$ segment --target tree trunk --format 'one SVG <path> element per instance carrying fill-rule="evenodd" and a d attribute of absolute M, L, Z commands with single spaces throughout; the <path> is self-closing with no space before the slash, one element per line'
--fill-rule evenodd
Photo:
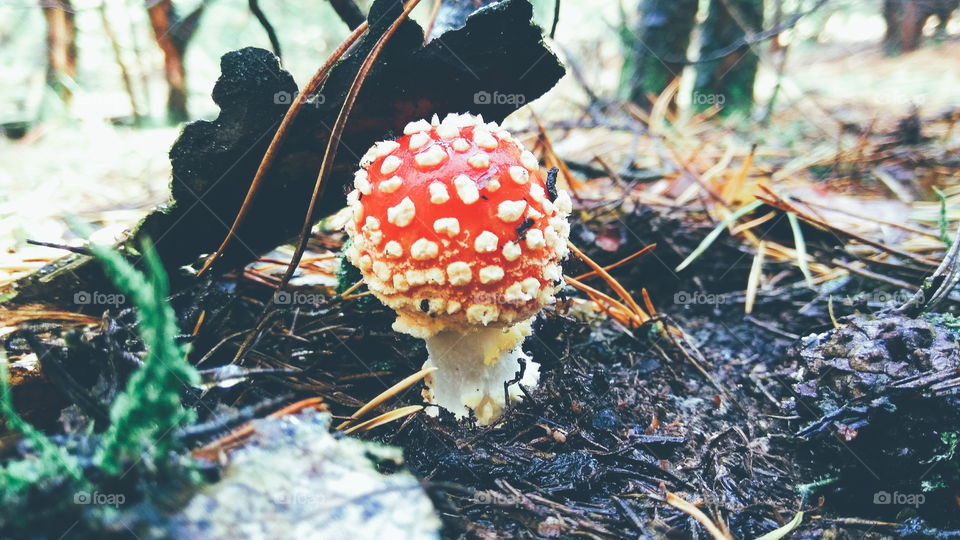
<path fill-rule="evenodd" d="M 886 31 L 883 43 L 884 53 L 889 56 L 895 56 L 899 54 L 913 51 L 919 48 L 922 42 L 922 31 L 928 19 L 933 16 L 937 16 L 939 20 L 938 33 L 945 33 L 946 24 L 952 13 L 960 4 L 960 0 L 884 0 L 883 13 L 886 24 Z"/>
<path fill-rule="evenodd" d="M 77 65 L 76 28 L 72 6 L 69 0 L 40 0 L 47 27 L 47 83 L 65 101 L 69 101 L 72 96 L 71 86 L 77 75 Z"/>
<path fill-rule="evenodd" d="M 690 35 L 695 23 L 698 0 L 641 0 L 640 9 L 641 14 L 636 29 L 636 43 L 632 43 L 633 52 L 623 70 L 628 78 L 629 99 L 639 106 L 648 109 L 652 106 L 649 95 L 657 96 L 676 78 L 680 76 L 686 64 L 686 54 L 690 41 Z"/>
<path fill-rule="evenodd" d="M 160 0 L 148 7 L 148 14 L 156 40 L 164 55 L 164 73 L 169 89 L 167 105 L 168 119 L 174 123 L 188 120 L 186 77 L 184 63 L 184 57 L 187 46 L 198 26 L 200 16 L 204 7 L 203 3 L 187 16 L 181 20 L 177 13 L 171 0 Z"/>
<path fill-rule="evenodd" d="M 695 110 L 704 110 L 718 105 L 724 114 L 739 112 L 749 113 L 753 103 L 753 90 L 759 59 L 749 45 L 744 44 L 723 57 L 714 59 L 718 52 L 763 29 L 763 0 L 711 0 L 707 18 L 702 28 L 702 38 L 700 56 L 704 61 L 698 64 L 696 81 L 692 101 Z"/>

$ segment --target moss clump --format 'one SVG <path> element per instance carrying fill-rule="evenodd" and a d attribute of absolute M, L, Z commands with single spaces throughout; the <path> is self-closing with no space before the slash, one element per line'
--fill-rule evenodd
<path fill-rule="evenodd" d="M 118 289 L 132 299 L 138 310 L 139 334 L 148 352 L 142 367 L 134 373 L 110 409 L 111 424 L 101 436 L 72 434 L 65 444 L 58 444 L 22 419 L 13 408 L 5 360 L 0 357 L 0 410 L 9 428 L 23 434 L 22 457 L 8 461 L 0 469 L 0 537 L 19 537 L 28 529 L 32 537 L 60 536 L 64 524 L 76 523 L 70 534 L 95 537 L 122 524 L 129 528 L 127 517 L 136 514 L 157 514 L 133 510 L 141 505 L 151 505 L 151 490 L 193 485 L 195 478 L 190 461 L 183 458 L 176 431 L 194 420 L 194 411 L 182 407 L 182 391 L 199 382 L 198 372 L 186 361 L 186 349 L 175 341 L 178 331 L 175 313 L 167 301 L 168 286 L 167 275 L 151 243 L 144 241 L 141 248 L 148 273 L 143 274 L 118 253 L 101 246 L 91 247 Z"/>
<path fill-rule="evenodd" d="M 84 487 L 85 480 L 78 460 L 52 441 L 45 435 L 22 419 L 13 408 L 6 358 L 0 354 L 0 409 L 9 429 L 21 433 L 33 458 L 10 461 L 0 469 L 0 506 L 3 510 L 0 514 L 0 531 L 10 527 L 23 527 L 29 520 L 42 519 L 63 510 L 67 496 Z M 49 500 L 51 495 L 61 504 L 34 504 L 37 500 Z"/>
<path fill-rule="evenodd" d="M 140 334 L 148 351 L 147 359 L 142 367 L 132 375 L 123 393 L 118 396 L 110 411 L 111 423 L 103 438 L 94 462 L 108 475 L 120 474 L 126 465 L 145 456 L 152 458 L 164 456 L 177 443 L 172 431 L 194 421 L 195 412 L 183 408 L 180 395 L 183 391 L 199 383 L 199 375 L 194 367 L 186 361 L 187 349 L 176 342 L 176 336 L 179 332 L 175 313 L 166 299 L 169 290 L 167 276 L 151 243 L 144 242 L 142 247 L 148 273 L 144 276 L 116 252 L 101 246 L 92 247 L 92 251 L 105 264 L 108 274 L 119 290 L 130 296 L 138 308 Z"/>

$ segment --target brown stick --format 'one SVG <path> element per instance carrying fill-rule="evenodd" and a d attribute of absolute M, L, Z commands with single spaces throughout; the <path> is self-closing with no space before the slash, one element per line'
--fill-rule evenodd
<path fill-rule="evenodd" d="M 424 43 L 428 42 L 433 28 L 436 22 L 443 0 L 434 0 L 433 6 L 431 7 L 431 11 L 428 22 L 424 30 Z"/>

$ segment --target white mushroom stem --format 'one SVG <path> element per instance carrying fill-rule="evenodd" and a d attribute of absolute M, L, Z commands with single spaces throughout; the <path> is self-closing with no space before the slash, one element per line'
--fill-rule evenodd
<path fill-rule="evenodd" d="M 512 402 L 520 399 L 522 395 L 519 384 L 529 388 L 536 385 L 539 378 L 539 366 L 523 354 L 521 347 L 523 340 L 531 331 L 530 320 L 508 327 L 482 327 L 461 331 L 445 330 L 425 339 L 429 357 L 423 368 L 434 367 L 439 369 L 426 378 L 424 396 L 428 401 L 453 412 L 457 418 L 467 417 L 472 410 L 479 424 L 486 425 L 501 416 L 505 405 L 504 383 L 515 380 L 521 368 L 521 359 L 525 365 L 522 378 L 508 387 L 506 395 Z M 438 414 L 437 408 L 430 408 L 431 414 Z"/>

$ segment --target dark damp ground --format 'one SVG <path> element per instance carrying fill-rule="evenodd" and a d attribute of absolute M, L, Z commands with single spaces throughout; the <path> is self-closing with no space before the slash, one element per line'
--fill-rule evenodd
<path fill-rule="evenodd" d="M 820 294 L 802 286 L 802 276 L 790 265 L 767 264 L 766 273 L 785 272 L 777 289 L 761 292 L 751 316 L 744 316 L 744 289 L 752 255 L 733 240 L 721 240 L 678 277 L 671 269 L 702 239 L 711 226 L 688 215 L 677 217 L 646 210 L 637 214 L 602 217 L 574 226 L 572 238 L 602 265 L 611 263 L 650 243 L 659 243 L 654 254 L 613 273 L 636 296 L 646 286 L 665 323 L 686 333 L 668 340 L 656 325 L 631 330 L 576 308 L 565 297 L 541 315 L 524 347 L 541 366 L 542 382 L 495 427 L 478 427 L 421 414 L 377 429 L 364 437 L 404 448 L 407 466 L 424 482 L 444 521 L 444 535 L 449 538 L 632 537 L 639 535 L 707 538 L 705 531 L 690 516 L 664 502 L 668 491 L 694 502 L 715 521 L 727 523 L 734 538 L 754 538 L 779 527 L 803 510 L 804 518 L 793 537 L 878 538 L 888 536 L 960 536 L 960 516 L 955 498 L 960 491 L 956 430 L 960 407 L 949 383 L 958 366 L 956 319 L 947 317 L 874 323 L 867 314 L 883 308 L 873 285 L 851 279 L 828 284 Z M 421 341 L 392 332 L 393 314 L 371 299 L 342 302 L 318 297 L 316 305 L 278 310 L 275 323 L 238 365 L 255 371 L 244 382 L 197 397 L 201 419 L 212 427 L 192 439 L 198 445 L 230 430 L 235 413 L 277 409 L 279 399 L 323 395 L 335 414 L 347 414 L 421 365 L 427 354 Z M 134 363 L 125 358 L 137 350 L 130 313 L 113 313 L 98 331 L 72 331 L 64 344 L 57 329 L 34 328 L 41 341 L 60 344 L 59 363 L 81 383 L 64 392 L 61 404 L 106 400 Z M 221 343 L 226 336 L 252 328 L 268 290 L 213 283 L 187 290 L 174 301 L 187 329 L 202 308 L 208 321 L 194 344 L 193 358 L 206 370 L 229 364 L 246 333 Z M 419 403 L 419 385 L 386 404 L 390 408 Z M 6 337 L 8 351 L 29 350 L 28 331 Z M 831 297 L 838 324 L 854 337 L 837 336 L 827 309 Z M 920 378 L 919 387 L 902 388 L 891 383 L 906 377 Z M 566 273 L 577 276 L 586 267 L 570 260 Z M 786 233 L 775 224 L 765 233 L 775 238 Z M 815 341 L 797 341 L 814 332 L 827 334 Z"/>

